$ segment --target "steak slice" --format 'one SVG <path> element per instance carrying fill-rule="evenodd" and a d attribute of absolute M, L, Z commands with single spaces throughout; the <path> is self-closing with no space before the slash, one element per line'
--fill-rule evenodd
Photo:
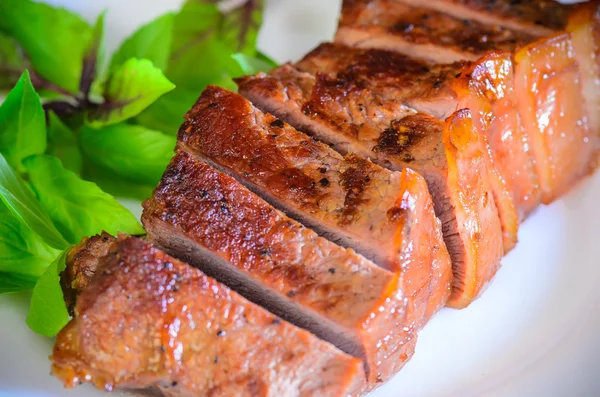
<path fill-rule="evenodd" d="M 484 24 L 501 26 L 523 32 L 540 37 L 550 35 L 566 26 L 569 15 L 576 6 L 563 4 L 553 0 L 429 0 L 425 1 L 411 0 L 394 0 L 417 6 L 430 8 L 453 16 L 457 18 L 476 20 Z"/>
<path fill-rule="evenodd" d="M 274 117 L 260 112 L 241 96 L 221 88 L 208 87 L 188 114 L 179 134 L 178 144 L 181 149 L 200 157 L 214 166 L 233 176 L 275 206 L 281 208 L 331 240 L 344 246 L 353 248 L 368 258 L 393 271 L 401 267 L 402 241 L 397 241 L 395 237 L 404 225 L 402 220 L 389 218 L 402 196 L 399 173 L 393 173 L 355 155 L 342 156 L 328 146 L 314 140 Z"/>
<path fill-rule="evenodd" d="M 597 153 L 597 136 L 590 128 L 590 122 L 583 97 L 581 77 L 569 33 L 562 33 L 546 39 L 542 39 L 518 51 L 515 55 L 515 87 L 521 120 L 528 132 L 529 141 L 534 156 L 544 203 L 551 202 L 563 194 L 582 177 L 596 167 Z"/>
<path fill-rule="evenodd" d="M 588 111 L 589 123 L 591 130 L 595 132 L 597 136 L 600 136 L 600 1 L 593 1 L 579 5 L 575 11 L 571 13 L 567 30 L 570 34 L 574 52 L 574 56 L 579 66 L 580 75 L 583 94 Z"/>
<path fill-rule="evenodd" d="M 479 116 L 474 119 L 474 127 L 485 140 L 489 175 L 503 227 L 505 253 L 516 245 L 519 220 L 525 218 L 540 203 L 538 183 L 531 154 L 523 143 L 526 138 L 520 128 L 513 91 L 513 77 L 511 55 L 505 52 L 491 52 L 476 61 L 447 64 L 425 65 L 421 62 L 397 53 L 374 49 L 349 48 L 339 44 L 326 43 L 319 46 L 295 65 L 298 69 L 312 73 L 327 73 L 340 80 L 354 82 L 362 88 L 370 90 L 376 94 L 392 98 L 417 110 L 445 120 L 454 110 L 467 108 Z"/>
<path fill-rule="evenodd" d="M 464 29 L 464 35 L 472 34 L 473 38 L 486 38 L 481 50 L 510 50 L 514 52 L 515 62 L 515 94 L 519 99 L 518 111 L 522 130 L 527 137 L 526 144 L 530 146 L 542 194 L 542 203 L 550 203 L 597 164 L 596 151 L 600 134 L 600 69 L 595 55 L 600 44 L 600 7 L 597 1 L 589 4 L 567 7 L 561 23 L 555 25 L 556 29 L 567 29 L 570 34 L 558 33 L 549 38 L 541 39 L 531 36 L 527 40 L 508 42 L 506 46 L 499 44 L 472 28 L 473 20 Z M 345 20 L 351 20 L 362 14 L 364 26 L 379 25 L 378 19 L 371 14 L 383 12 L 397 24 L 410 22 L 414 15 L 388 7 L 378 1 L 389 1 L 406 5 L 406 1 L 384 0 L 375 0 L 359 3 L 350 1 L 345 9 L 349 18 L 342 17 L 342 28 Z M 421 22 L 423 28 L 437 38 L 448 38 L 435 43 L 440 51 L 431 51 L 438 61 L 448 61 L 445 52 L 454 49 L 453 38 L 458 37 L 450 23 L 437 23 L 434 18 L 428 18 Z M 421 56 L 420 52 L 411 45 L 385 46 L 401 53 Z M 531 72 L 541 78 L 545 76 L 556 76 L 542 84 L 548 89 L 540 94 L 539 82 Z M 422 7 L 428 7 L 432 4 L 449 4 L 446 0 L 423 3 Z M 378 44 L 364 41 L 359 46 L 382 47 Z M 389 30 L 383 33 L 389 40 L 392 35 Z M 551 93 L 563 93 L 559 100 Z M 350 42 L 342 37 L 337 37 L 344 42 Z M 551 57 L 557 51 L 563 52 Z M 567 72 L 564 65 L 570 65 Z M 557 116 L 548 118 L 551 113 Z M 459 4 L 475 4 L 469 2 Z M 502 1 L 497 4 L 507 4 Z"/>
<path fill-rule="evenodd" d="M 179 152 L 172 161 L 152 197 L 144 202 L 143 222 L 153 241 L 162 246 L 169 252 L 185 259 L 270 311 L 332 343 L 344 351 L 364 359 L 370 389 L 397 372 L 413 354 L 417 331 L 423 326 L 430 316 L 444 305 L 450 291 L 451 271 L 447 254 L 423 184 L 415 195 L 408 192 L 399 200 L 389 217 L 405 220 L 406 226 L 394 237 L 403 243 L 403 270 L 393 273 L 378 267 L 350 249 L 343 249 L 290 219 L 248 190 L 233 178 L 217 171 L 199 159 L 185 152 Z M 408 172 L 401 182 L 412 186 L 416 174 Z M 417 249 L 411 243 L 412 237 L 425 244 Z M 412 204 L 423 206 L 413 211 Z"/>
<path fill-rule="evenodd" d="M 498 26 L 492 26 L 475 21 L 453 16 L 428 8 L 430 3 L 426 1 L 416 5 L 410 5 L 397 0 L 344 0 L 342 8 L 342 15 L 335 40 L 346 45 L 367 48 L 377 48 L 396 51 L 432 62 L 448 63 L 465 60 L 476 60 L 491 49 L 510 51 L 534 41 L 538 37 Z"/>
<path fill-rule="evenodd" d="M 337 150 L 343 153 L 351 152 L 392 170 L 413 169 L 425 177 L 435 204 L 435 212 L 441 222 L 445 242 L 452 259 L 456 284 L 464 282 L 465 267 L 496 269 L 503 253 L 501 227 L 487 175 L 485 144 L 473 130 L 476 138 L 468 139 L 467 147 L 461 147 L 458 153 L 444 145 L 442 137 L 445 125 L 442 121 L 401 105 L 393 94 L 386 96 L 385 92 L 374 93 L 353 81 L 335 78 L 323 73 L 317 75 L 301 72 L 289 65 L 284 65 L 268 75 L 263 74 L 239 80 L 240 92 L 263 110 L 269 112 L 333 146 Z M 465 210 L 480 217 L 475 222 L 486 222 L 484 227 L 487 252 L 480 251 L 480 256 L 466 258 L 466 251 L 470 245 L 477 244 L 469 233 L 463 229 L 461 219 L 469 215 L 460 213 L 455 200 L 465 200 Z M 449 159 L 457 155 L 461 157 L 474 156 L 471 167 L 467 167 L 459 177 L 459 183 L 471 183 L 469 174 L 478 175 L 468 198 L 456 196 L 457 189 L 448 178 L 449 172 Z M 455 307 L 463 307 L 477 296 L 479 289 L 464 291 L 457 287 L 449 304 Z M 485 193 L 489 193 L 489 198 L 483 206 L 479 205 Z M 477 280 L 478 285 L 482 285 L 488 280 Z"/>
<path fill-rule="evenodd" d="M 84 382 L 93 383 L 97 388 L 109 391 L 115 388 L 158 388 L 167 396 L 215 395 L 224 396 L 344 396 L 360 394 L 364 381 L 359 360 L 345 354 L 306 331 L 289 324 L 248 301 L 200 271 L 170 256 L 140 239 L 121 235 L 118 240 L 106 243 L 110 253 L 96 259 L 96 273 L 77 298 L 74 317 L 57 336 L 52 356 L 52 373 L 63 381 L 65 387 L 73 387 Z M 80 256 L 70 256 L 68 268 L 79 267 Z"/>

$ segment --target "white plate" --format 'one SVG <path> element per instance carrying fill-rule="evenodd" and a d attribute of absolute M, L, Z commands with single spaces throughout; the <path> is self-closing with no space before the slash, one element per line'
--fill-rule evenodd
<path fill-rule="evenodd" d="M 483 396 L 537 397 L 600 396 L 600 258 L 600 215 L 596 206 L 600 201 L 600 175 L 596 174 L 582 183 L 562 200 L 541 209 L 521 228 L 519 246 L 503 260 L 503 266 L 482 298 L 463 311 L 442 310 L 421 333 L 415 356 L 394 379 L 373 393 L 372 397 Z M 0 396 L 104 396 L 88 385 L 67 392 L 49 373 L 49 356 L 52 341 L 32 333 L 24 323 L 29 295 L 0 296 Z M 320 42 L 331 38 L 336 25 L 340 0 L 274 0 L 269 2 L 259 46 L 280 61 L 297 58 Z M 138 25 L 165 11 L 176 8 L 180 1 L 108 0 L 97 1 L 55 0 L 72 8 L 92 21 L 103 8 L 108 7 L 107 24 L 107 46 L 110 51 Z"/>

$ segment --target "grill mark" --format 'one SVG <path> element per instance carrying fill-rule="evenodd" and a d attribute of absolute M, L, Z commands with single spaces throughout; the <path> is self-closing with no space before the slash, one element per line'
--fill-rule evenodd
<path fill-rule="evenodd" d="M 378 140 L 376 145 L 373 149 L 373 151 L 395 156 L 401 156 L 404 162 L 414 162 L 414 158 L 410 153 L 410 149 L 418 144 L 425 136 L 423 130 L 420 126 L 421 116 L 417 115 L 412 115 L 401 119 L 397 119 L 391 122 L 390 127 L 383 131 Z"/>
<path fill-rule="evenodd" d="M 372 179 L 371 178 L 368 165 L 365 161 L 351 156 L 346 159 L 351 161 L 352 165 L 341 174 L 340 183 L 346 193 L 343 210 L 341 215 L 339 224 L 343 226 L 353 223 L 358 218 L 359 212 L 359 208 L 370 200 L 365 197 L 365 193 Z"/>

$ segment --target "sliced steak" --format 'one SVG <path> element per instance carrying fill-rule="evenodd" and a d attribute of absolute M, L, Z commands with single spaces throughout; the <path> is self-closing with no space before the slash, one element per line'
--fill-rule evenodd
<path fill-rule="evenodd" d="M 539 176 L 543 202 L 548 203 L 556 199 L 596 166 L 597 136 L 590 128 L 590 122 L 583 98 L 581 77 L 569 33 L 563 33 L 536 42 L 518 51 L 515 55 L 515 87 L 521 120 L 528 132 L 529 142 L 536 161 L 536 168 Z"/>
<path fill-rule="evenodd" d="M 510 51 L 535 40 L 537 36 L 497 26 L 493 26 L 460 17 L 456 17 L 428 8 L 430 2 L 422 1 L 416 5 L 410 5 L 397 0 L 345 0 L 342 7 L 342 15 L 335 40 L 347 45 L 365 48 L 378 48 L 396 51 L 429 61 L 447 63 L 464 60 L 475 60 L 491 49 Z"/>
<path fill-rule="evenodd" d="M 476 20 L 484 24 L 501 26 L 537 36 L 547 36 L 552 34 L 556 31 L 564 29 L 567 23 L 568 17 L 574 7 L 573 5 L 562 4 L 554 0 L 429 0 L 425 1 L 411 0 L 394 0 L 421 7 L 427 7 L 453 16 L 457 18 Z"/>
<path fill-rule="evenodd" d="M 78 297 L 74 317 L 57 336 L 52 356 L 52 372 L 69 388 L 88 381 L 100 389 L 110 391 L 116 388 L 158 388 L 167 396 L 215 395 L 224 396 L 344 396 L 360 394 L 364 381 L 360 361 L 342 352 L 311 334 L 284 321 L 246 300 L 201 272 L 137 238 L 122 236 L 110 245 L 110 251 L 106 256 L 96 257 L 98 270 Z M 81 258 L 76 255 L 71 257 L 67 269 L 80 267 Z"/>
<path fill-rule="evenodd" d="M 597 141 L 600 136 L 600 69 L 596 67 L 598 62 L 595 54 L 600 42 L 599 33 L 600 3 L 596 1 L 588 4 L 569 7 L 557 6 L 564 15 L 559 18 L 562 22 L 552 24 L 553 30 L 568 29 L 569 34 L 558 33 L 547 39 L 538 39 L 535 35 L 521 40 L 510 40 L 503 46 L 471 26 L 477 22 L 470 21 L 464 28 L 464 35 L 471 34 L 473 38 L 486 38 L 478 55 L 483 56 L 486 50 L 512 50 L 517 64 L 514 70 L 516 91 L 520 103 L 518 107 L 521 126 L 533 154 L 544 203 L 550 203 L 597 164 L 597 157 L 593 148 L 597 148 Z M 358 15 L 362 15 L 362 23 L 367 26 L 379 26 L 379 19 L 373 14 L 384 11 L 389 19 L 395 19 L 397 24 L 410 22 L 414 15 L 379 2 L 401 3 L 407 6 L 407 1 L 387 0 L 366 1 L 358 3 L 349 1 L 345 10 L 348 16 L 342 18 L 341 27 L 345 20 L 351 21 Z M 451 23 L 437 23 L 434 18 L 426 18 L 422 23 L 426 31 L 432 31 L 432 37 L 447 38 L 436 42 L 437 50 L 430 53 L 437 56 L 455 48 L 453 38 L 458 37 Z M 385 46 L 401 53 L 421 57 L 419 50 L 411 46 Z M 550 90 L 540 95 L 539 82 L 530 73 L 535 73 L 539 76 L 559 76 L 543 83 Z M 442 0 L 434 2 L 424 2 L 418 6 L 429 8 L 436 4 L 443 4 L 445 8 L 453 1 Z M 458 1 L 457 3 L 477 9 L 479 3 L 470 1 Z M 377 42 L 363 41 L 360 46 L 381 47 Z M 527 4 L 536 2 L 523 2 L 515 5 L 515 9 L 528 8 Z M 527 21 L 526 12 L 514 12 L 515 17 L 522 14 L 523 21 Z M 505 9 L 509 2 L 501 1 L 495 4 Z M 389 31 L 379 33 L 390 39 L 394 35 Z M 448 59 L 444 54 L 434 59 L 444 62 Z M 551 92 L 562 93 L 562 99 L 556 99 Z M 340 36 L 344 31 L 340 31 L 337 38 L 344 42 L 350 42 Z M 566 64 L 570 65 L 568 74 L 563 70 Z M 448 14 L 444 15 L 439 17 L 454 18 Z M 551 58 L 556 51 L 563 52 Z M 489 30 L 496 27 L 485 25 Z M 555 118 L 547 116 L 551 114 L 556 114 Z M 555 6 L 547 5 L 551 10 Z M 439 12 L 432 8 L 431 12 Z"/>
<path fill-rule="evenodd" d="M 589 123 L 591 130 L 595 132 L 597 136 L 600 136 L 600 1 L 594 1 L 579 5 L 575 11 L 571 13 L 567 30 L 570 34 L 574 52 L 574 56 L 579 66 L 582 90 L 588 111 Z"/>
<path fill-rule="evenodd" d="M 298 69 L 312 73 L 326 73 L 342 81 L 350 81 L 381 96 L 392 98 L 417 110 L 444 119 L 458 109 L 467 108 L 479 116 L 474 119 L 474 127 L 486 141 L 488 169 L 495 200 L 503 225 L 505 251 L 512 249 L 516 243 L 519 220 L 525 218 L 540 202 L 538 183 L 531 154 L 523 143 L 526 138 L 519 126 L 513 90 L 513 68 L 510 52 L 491 52 L 476 61 L 447 64 L 425 65 L 421 62 L 397 53 L 374 49 L 349 48 L 343 45 L 326 43 L 319 46 L 295 65 Z"/>
<path fill-rule="evenodd" d="M 483 208 L 478 204 L 490 187 L 488 179 L 485 143 L 482 139 L 469 139 L 468 149 L 460 147 L 460 156 L 474 156 L 472 167 L 458 177 L 466 181 L 470 179 L 469 173 L 479 175 L 471 192 L 466 210 L 475 214 L 482 212 L 480 220 L 486 219 L 485 229 L 488 253 L 480 252 L 481 256 L 467 258 L 465 249 L 473 243 L 471 236 L 460 227 L 464 223 L 456 221 L 463 217 L 454 201 L 464 199 L 455 195 L 457 189 L 448 178 L 449 172 L 449 156 L 455 156 L 455 152 L 444 145 L 442 137 L 445 126 L 444 122 L 401 105 L 393 93 L 380 92 L 375 93 L 356 82 L 320 73 L 315 76 L 309 73 L 301 72 L 289 65 L 284 65 L 268 75 L 263 74 L 239 80 L 240 92 L 263 110 L 271 113 L 329 144 L 342 153 L 351 152 L 393 170 L 401 170 L 409 166 L 425 177 L 434 200 L 436 215 L 441 219 L 445 242 L 453 261 L 455 282 L 463 282 L 464 267 L 496 269 L 503 252 L 501 226 L 491 190 Z M 469 296 L 463 297 L 461 289 L 456 289 L 456 295 L 450 304 L 454 306 L 462 306 L 476 297 L 479 290 L 463 292 Z M 481 284 L 488 280 L 477 280 Z"/>
<path fill-rule="evenodd" d="M 347 352 L 364 359 L 370 387 L 374 387 L 398 371 L 413 354 L 416 334 L 430 316 L 444 305 L 450 290 L 451 270 L 439 230 L 424 185 L 414 195 L 407 191 L 389 216 L 407 222 L 395 238 L 403 242 L 403 269 L 395 274 L 378 267 L 350 249 L 343 249 L 290 219 L 248 190 L 233 178 L 217 171 L 199 159 L 185 152 L 179 152 L 172 161 L 151 198 L 145 202 L 142 220 L 153 241 L 162 246 L 169 252 L 185 259 L 270 311 L 332 343 Z M 412 173 L 398 183 L 408 184 L 415 190 Z M 428 245 L 414 249 L 412 237 Z M 413 201 L 422 207 L 412 210 Z"/>
<path fill-rule="evenodd" d="M 331 240 L 344 246 L 353 248 L 368 258 L 391 270 L 397 270 L 401 264 L 402 243 L 394 238 L 404 225 L 403 221 L 390 219 L 389 213 L 393 211 L 402 196 L 399 173 L 393 173 L 355 155 L 342 156 L 326 145 L 314 140 L 271 115 L 266 115 L 256 109 L 242 96 L 221 88 L 208 87 L 188 114 L 179 134 L 178 144 L 181 149 L 201 157 L 214 166 L 232 175 L 275 206 L 281 208 Z"/>

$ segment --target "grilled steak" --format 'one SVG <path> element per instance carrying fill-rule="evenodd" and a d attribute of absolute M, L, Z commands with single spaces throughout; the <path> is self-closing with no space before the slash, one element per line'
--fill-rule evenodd
<path fill-rule="evenodd" d="M 295 67 L 310 73 L 327 73 L 340 80 L 356 82 L 360 87 L 397 100 L 417 110 L 444 119 L 457 109 L 467 108 L 479 116 L 474 119 L 474 126 L 485 140 L 490 156 L 486 156 L 495 199 L 503 225 L 505 252 L 509 251 L 516 244 L 519 218 L 524 219 L 539 203 L 539 189 L 531 155 L 523 143 L 525 138 L 519 127 L 514 98 L 512 64 L 509 53 L 492 52 L 474 62 L 428 65 L 397 53 L 374 49 L 349 48 L 339 44 L 322 44 L 297 63 Z"/>
<path fill-rule="evenodd" d="M 496 269 L 503 252 L 501 226 L 487 176 L 486 151 L 483 139 L 468 139 L 468 145 L 459 149 L 458 157 L 474 156 L 471 166 L 458 175 L 461 181 L 449 180 L 449 161 L 458 154 L 450 147 L 445 147 L 442 138 L 445 124 L 439 120 L 401 105 L 393 92 L 383 91 L 375 93 L 352 80 L 336 78 L 322 72 L 316 76 L 298 70 L 289 65 L 284 65 L 268 75 L 263 74 L 239 80 L 240 92 L 258 106 L 333 146 L 337 150 L 343 153 L 351 152 L 394 170 L 401 170 L 409 166 L 425 177 L 434 200 L 436 215 L 440 218 L 445 241 L 453 262 L 455 282 L 459 284 L 464 281 L 465 267 Z M 478 257 L 466 257 L 466 248 L 474 243 L 470 234 L 458 226 L 466 214 L 458 214 L 463 209 L 480 217 L 477 221 L 486 222 L 485 232 L 488 252 L 480 251 Z M 468 175 L 478 175 L 464 207 L 458 206 L 454 201 L 464 199 L 455 195 L 457 189 L 452 183 L 466 183 L 472 178 Z M 476 297 L 479 289 L 465 291 L 457 287 L 450 304 L 456 307 L 462 307 Z M 483 207 L 478 206 L 485 192 L 490 194 Z M 477 280 L 478 286 L 487 280 Z"/>
<path fill-rule="evenodd" d="M 600 69 L 594 53 L 599 46 L 600 7 L 597 1 L 587 5 L 572 7 L 556 5 L 561 23 L 549 23 L 553 30 L 567 28 L 572 34 L 558 34 L 548 39 L 537 39 L 535 35 L 523 36 L 524 40 L 510 40 L 503 45 L 481 34 L 479 22 L 469 21 L 464 27 L 462 34 L 477 39 L 485 38 L 477 55 L 483 55 L 484 51 L 503 49 L 515 52 L 515 60 L 525 67 L 515 67 L 516 84 L 522 94 L 516 93 L 521 103 L 518 105 L 522 128 L 511 130 L 518 135 L 524 134 L 531 149 L 544 204 L 550 202 L 567 189 L 590 169 L 595 167 L 597 156 L 594 149 L 598 147 L 596 142 L 600 136 Z M 381 37 L 375 44 L 367 40 L 356 44 L 362 47 L 382 47 L 379 43 L 393 40 L 397 34 L 390 29 L 381 29 L 377 13 L 382 12 L 397 24 L 410 23 L 416 13 L 410 13 L 395 7 L 402 2 L 402 7 L 417 3 L 410 0 L 366 0 L 362 2 L 347 1 L 337 39 L 352 44 L 352 40 L 344 37 L 345 27 L 354 26 L 352 21 L 361 15 L 361 30 L 379 29 L 377 35 Z M 452 10 L 462 10 L 470 6 L 477 13 L 481 12 L 478 1 L 463 1 L 439 0 L 432 2 L 421 3 L 421 7 L 433 8 L 419 26 L 441 40 L 436 40 L 435 47 L 425 58 L 447 61 L 445 53 L 455 49 L 454 37 L 459 37 L 452 27 L 461 21 Z M 509 1 L 494 2 L 491 8 L 499 7 L 498 16 L 511 14 L 513 19 L 520 15 L 523 26 L 527 26 L 534 9 L 538 7 L 553 9 L 551 5 L 539 6 L 548 3 L 524 2 L 514 5 L 514 9 L 509 10 Z M 550 92 L 540 92 L 535 77 L 527 76 L 528 71 L 542 71 L 539 76 L 552 75 L 557 83 L 544 82 L 546 86 L 553 85 L 552 89 L 566 99 L 559 106 Z M 422 53 L 413 45 L 386 45 L 396 51 L 420 57 Z M 557 51 L 565 52 L 553 58 L 529 55 L 535 53 L 549 55 Z M 519 177 L 530 175 L 530 167 L 521 169 Z M 454 23 L 436 21 L 437 17 L 455 19 Z M 549 123 L 547 115 L 554 112 L 557 116 Z M 568 62 L 570 71 L 568 76 L 562 71 Z M 495 25 L 480 25 L 490 29 L 498 29 Z M 439 10 L 440 4 L 445 12 L 453 14 L 441 14 Z M 522 151 L 518 156 L 520 160 L 526 160 Z M 531 203 L 534 208 L 537 201 L 534 196 Z M 576 160 L 571 157 L 572 153 L 578 153 Z M 435 19 L 431 17 L 431 13 L 438 13 Z M 496 152 L 511 153 L 507 149 Z M 462 37 L 459 42 L 470 42 Z M 522 161 L 512 165 L 526 164 Z"/>
<path fill-rule="evenodd" d="M 551 35 L 555 31 L 564 29 L 569 15 L 575 6 L 562 4 L 554 0 L 430 0 L 426 1 L 410 0 L 394 0 L 417 6 L 424 6 L 453 16 L 457 18 L 476 20 L 484 24 L 497 25 L 539 36 Z"/>
<path fill-rule="evenodd" d="M 543 202 L 549 203 L 565 192 L 584 175 L 590 172 L 595 166 L 597 146 L 596 136 L 590 129 L 586 110 L 582 103 L 582 85 L 569 34 L 565 33 L 546 39 L 542 39 L 518 51 L 515 55 L 515 87 L 521 119 L 528 132 L 530 145 L 536 161 L 536 166 L 540 181 Z"/>
<path fill-rule="evenodd" d="M 413 353 L 416 333 L 434 312 L 443 306 L 449 294 L 451 274 L 449 262 L 424 184 L 419 185 L 417 176 L 410 173 L 397 183 L 411 185 L 388 215 L 391 221 L 402 220 L 407 224 L 393 237 L 402 242 L 402 271 L 394 273 L 378 267 L 349 249 L 339 247 L 285 216 L 230 177 L 217 171 L 189 153 L 180 152 L 171 162 L 152 198 L 144 203 L 143 223 L 154 241 L 171 253 L 185 259 L 271 311 L 331 342 L 345 351 L 364 358 L 371 388 L 396 373 Z M 410 242 L 413 237 L 425 245 L 414 251 Z"/>
<path fill-rule="evenodd" d="M 589 123 L 591 130 L 595 132 L 597 136 L 600 136 L 600 2 L 594 1 L 577 6 L 579 7 L 570 15 L 569 23 L 566 30 L 570 33 L 574 52 L 574 56 L 579 66 L 583 96 L 585 100 L 588 111 Z"/>
<path fill-rule="evenodd" d="M 198 156 L 235 177 L 272 203 L 290 213 L 331 240 L 352 248 L 389 269 L 398 270 L 401 265 L 402 242 L 395 239 L 404 222 L 390 217 L 402 195 L 399 173 L 393 173 L 355 155 L 342 156 L 327 146 L 312 139 L 271 115 L 266 115 L 255 109 L 246 99 L 232 92 L 216 87 L 209 87 L 188 114 L 179 134 L 179 147 Z"/>
<path fill-rule="evenodd" d="M 491 49 L 510 51 L 535 40 L 536 36 L 498 26 L 491 26 L 475 21 L 453 16 L 427 8 L 431 2 L 422 1 L 417 5 L 409 5 L 397 0 L 344 0 L 342 10 L 342 15 L 335 40 L 350 46 L 386 49 L 408 54 L 414 57 L 434 62 L 449 63 L 464 60 L 475 60 Z"/>
<path fill-rule="evenodd" d="M 158 387 L 166 396 L 212 395 L 217 396 L 337 396 L 358 395 L 364 383 L 360 362 L 307 332 L 287 323 L 246 300 L 196 269 L 170 256 L 137 238 L 121 236 L 118 241 L 105 243 L 110 252 L 105 256 L 97 258 L 97 273 L 79 295 L 73 320 L 58 334 L 52 357 L 52 372 L 69 388 L 86 381 L 108 391 L 117 387 L 136 388 Z M 67 268 L 78 267 L 79 256 L 72 256 Z"/>

